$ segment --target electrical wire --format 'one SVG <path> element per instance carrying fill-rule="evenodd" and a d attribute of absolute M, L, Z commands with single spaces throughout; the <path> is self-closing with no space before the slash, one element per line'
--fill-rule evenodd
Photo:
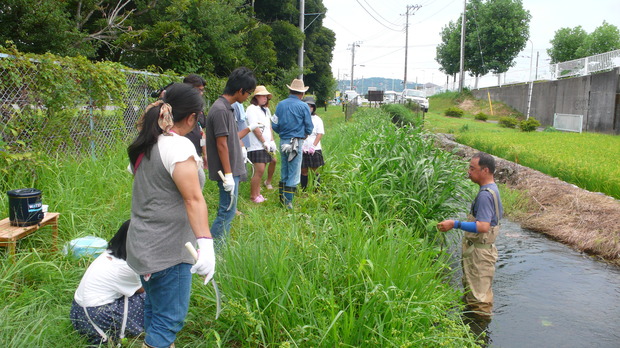
<path fill-rule="evenodd" d="M 376 18 L 363 6 L 359 0 L 356 0 L 356 1 L 368 14 L 369 15 L 378 23 L 390 30 L 399 32 L 402 30 L 398 29 L 395 29 L 391 28 L 380 21 Z"/>
<path fill-rule="evenodd" d="M 365 0 L 363 0 L 369 8 L 373 10 L 379 17 L 391 25 L 396 26 L 400 26 L 397 24 L 395 24 L 386 19 L 377 11 Z"/>

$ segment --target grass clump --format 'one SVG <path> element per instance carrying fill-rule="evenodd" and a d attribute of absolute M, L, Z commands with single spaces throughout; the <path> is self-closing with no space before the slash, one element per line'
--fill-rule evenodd
<path fill-rule="evenodd" d="M 512 116 L 505 116 L 500 118 L 498 123 L 500 127 L 509 128 L 516 128 L 516 127 L 519 123 L 518 119 L 516 117 Z"/>
<path fill-rule="evenodd" d="M 474 117 L 474 119 L 485 122 L 489 119 L 488 115 L 482 112 L 478 112 Z"/>
<path fill-rule="evenodd" d="M 457 107 L 449 107 L 449 108 L 445 110 L 444 115 L 445 113 L 445 116 L 461 118 L 464 114 L 464 111 L 461 109 Z"/>
<path fill-rule="evenodd" d="M 393 123 L 400 126 L 409 125 L 417 127 L 422 125 L 422 118 L 416 115 L 409 107 L 402 104 L 385 104 L 381 106 L 381 110 L 382 110 L 389 114 L 391 118 Z M 419 105 L 416 110 L 419 111 Z M 412 103 L 415 104 L 417 107 L 417 103 Z"/>
<path fill-rule="evenodd" d="M 523 120 L 519 122 L 519 128 L 524 132 L 530 132 L 534 131 L 540 126 L 540 122 L 534 118 L 532 117 L 531 117 L 526 120 Z"/>

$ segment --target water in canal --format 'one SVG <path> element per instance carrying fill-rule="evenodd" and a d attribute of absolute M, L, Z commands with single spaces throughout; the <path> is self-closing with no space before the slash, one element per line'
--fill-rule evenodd
<path fill-rule="evenodd" d="M 488 347 L 516 348 L 531 347 L 620 347 L 620 268 L 597 261 L 541 234 L 523 229 L 517 224 L 504 219 L 500 236 L 496 242 L 499 254 L 493 286 L 495 298 L 494 316 L 486 328 Z M 461 276 L 459 272 L 456 276 L 459 283 Z"/>

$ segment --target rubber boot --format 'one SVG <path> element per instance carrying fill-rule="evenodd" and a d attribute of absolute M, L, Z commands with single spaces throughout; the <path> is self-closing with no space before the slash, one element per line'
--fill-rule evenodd
<path fill-rule="evenodd" d="M 285 185 L 285 182 L 281 181 L 279 183 L 279 199 L 281 204 L 284 205 L 284 198 L 283 194 Z"/>
<path fill-rule="evenodd" d="M 308 183 L 308 175 L 305 175 L 301 174 L 300 179 L 301 187 L 302 191 L 305 191 L 307 187 Z"/>
<path fill-rule="evenodd" d="M 292 187 L 286 186 L 283 193 L 284 199 L 284 204 L 285 208 L 289 209 L 293 209 L 293 202 L 294 196 L 297 190 L 297 187 Z"/>

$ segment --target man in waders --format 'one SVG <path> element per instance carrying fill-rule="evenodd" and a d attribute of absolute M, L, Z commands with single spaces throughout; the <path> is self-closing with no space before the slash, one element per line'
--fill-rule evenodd
<path fill-rule="evenodd" d="M 498 189 L 494 181 L 495 161 L 491 155 L 480 152 L 474 155 L 470 161 L 468 173 L 470 180 L 481 187 L 471 207 L 468 221 L 446 220 L 439 223 L 437 227 L 440 231 L 445 232 L 455 228 L 465 231 L 462 243 L 462 255 L 463 285 L 465 289 L 465 299 L 468 309 L 483 317 L 490 317 L 492 313 L 493 301 L 492 283 L 498 254 L 494 243 L 499 233 L 499 221 L 503 214 L 503 210 Z"/>

